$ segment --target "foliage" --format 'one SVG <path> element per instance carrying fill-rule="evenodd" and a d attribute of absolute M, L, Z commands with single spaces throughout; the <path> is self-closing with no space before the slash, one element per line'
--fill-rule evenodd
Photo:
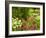
<path fill-rule="evenodd" d="M 39 8 L 31 8 L 31 7 L 12 7 L 12 29 L 13 31 L 17 30 L 16 28 L 20 26 L 21 27 L 23 25 L 24 22 L 27 25 L 31 27 L 35 21 L 35 25 L 38 27 L 36 28 L 38 30 L 40 29 L 40 9 Z M 22 20 L 22 19 L 24 19 Z M 24 21 L 23 21 L 24 20 Z"/>
<path fill-rule="evenodd" d="M 13 31 L 17 29 L 15 28 L 19 26 L 21 27 L 22 23 L 20 19 L 19 21 L 18 18 L 14 19 L 13 17 L 12 20 L 12 25 Z"/>

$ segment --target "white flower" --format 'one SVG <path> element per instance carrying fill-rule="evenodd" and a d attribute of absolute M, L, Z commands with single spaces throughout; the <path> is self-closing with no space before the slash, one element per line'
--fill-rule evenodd
<path fill-rule="evenodd" d="M 18 21 L 21 22 L 21 20 Z"/>

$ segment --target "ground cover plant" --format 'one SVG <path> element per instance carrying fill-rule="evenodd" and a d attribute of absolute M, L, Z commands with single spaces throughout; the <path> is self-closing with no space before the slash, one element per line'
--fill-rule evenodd
<path fill-rule="evenodd" d="M 27 7 L 12 7 L 12 31 L 20 31 L 33 30 L 40 30 L 40 8 Z"/>

